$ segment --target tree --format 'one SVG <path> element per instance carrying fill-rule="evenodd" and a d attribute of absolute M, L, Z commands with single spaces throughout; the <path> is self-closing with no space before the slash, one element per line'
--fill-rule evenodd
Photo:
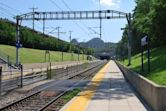
<path fill-rule="evenodd" d="M 140 52 L 141 42 L 141 38 L 145 36 L 146 34 L 151 40 L 151 46 L 152 48 L 166 44 L 166 36 L 165 38 L 166 33 L 165 29 L 166 23 L 166 19 L 165 21 L 166 15 L 166 1 L 164 0 L 136 0 L 136 6 L 134 10 L 132 25 L 132 38 L 131 43 L 132 49 L 132 53 L 135 54 Z M 123 40 L 119 41 L 117 49 L 117 54 L 121 55 L 122 57 L 123 48 L 126 41 L 123 39 L 125 38 L 127 39 L 126 35 L 127 37 L 126 31 L 127 33 L 126 29 L 123 34 L 122 39 Z M 127 26 L 126 27 L 127 29 Z"/>

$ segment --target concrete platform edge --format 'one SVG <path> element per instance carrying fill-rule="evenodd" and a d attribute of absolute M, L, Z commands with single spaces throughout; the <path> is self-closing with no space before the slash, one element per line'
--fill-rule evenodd
<path fill-rule="evenodd" d="M 120 69 L 123 73 L 125 78 L 126 78 L 136 91 L 151 108 L 155 111 L 166 111 L 166 88 L 165 86 L 161 86 L 154 83 L 146 78 L 135 72 L 130 70 L 124 66 L 117 62 L 116 63 Z"/>

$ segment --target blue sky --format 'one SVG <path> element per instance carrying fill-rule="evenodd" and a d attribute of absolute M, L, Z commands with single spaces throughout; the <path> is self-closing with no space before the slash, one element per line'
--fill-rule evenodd
<path fill-rule="evenodd" d="M 32 11 L 28 8 L 35 7 L 39 8 L 35 11 L 68 11 L 69 9 L 73 11 L 78 10 L 78 11 L 89 10 L 99 10 L 99 9 L 103 10 L 107 10 L 107 9 L 111 10 L 115 10 L 122 11 L 127 13 L 132 12 L 135 6 L 135 0 L 100 0 L 100 6 L 99 4 L 99 0 L 0 0 L 0 17 L 7 18 L 11 20 L 15 20 L 12 17 L 19 14 L 24 13 L 25 13 Z M 91 34 L 94 32 L 88 29 L 88 27 L 99 27 L 99 20 L 74 20 L 76 21 L 70 20 L 66 20 L 68 21 L 46 21 L 46 29 L 45 33 L 48 33 L 53 30 L 54 27 L 61 26 L 60 31 L 65 32 L 67 33 L 65 34 L 60 34 L 60 38 L 64 40 L 69 41 L 69 31 L 72 31 L 72 38 L 75 38 L 79 40 L 77 41 L 87 41 L 95 37 L 99 37 L 99 35 L 95 34 Z M 126 19 L 113 19 L 109 20 L 102 20 L 102 39 L 106 42 L 117 42 L 121 39 L 122 33 L 123 32 L 119 29 L 124 27 L 127 22 Z M 36 20 L 35 25 L 35 29 L 41 31 L 42 31 L 42 21 L 38 22 Z M 28 27 L 32 27 L 32 21 L 23 21 L 22 24 L 28 26 Z M 99 32 L 99 28 L 92 28 L 97 32 Z M 53 35 L 57 37 L 57 31 L 54 31 Z"/>

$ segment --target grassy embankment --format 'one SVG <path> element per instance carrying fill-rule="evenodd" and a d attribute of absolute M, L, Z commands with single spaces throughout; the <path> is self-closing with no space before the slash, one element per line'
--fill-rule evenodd
<path fill-rule="evenodd" d="M 21 48 L 20 51 L 20 59 L 21 63 L 40 63 L 45 61 L 45 50 L 41 50 L 26 48 Z M 12 58 L 15 59 L 16 54 L 16 50 L 14 46 L 2 45 L 0 45 L 0 53 L 7 55 L 8 55 Z M 61 57 L 62 59 L 62 53 L 58 51 L 50 51 L 50 54 L 51 62 L 58 62 L 62 60 Z M 71 61 L 71 53 L 68 53 L 64 52 L 63 60 L 66 61 Z M 77 61 L 78 59 L 78 54 L 73 54 L 73 58 L 72 61 Z M 85 59 L 84 60 L 86 59 L 86 55 L 85 54 L 83 58 L 83 54 L 80 54 L 79 59 L 81 60 Z M 48 53 L 47 55 L 47 62 L 48 60 Z"/>
<path fill-rule="evenodd" d="M 132 65 L 127 68 L 129 68 L 143 75 L 147 78 L 153 81 L 158 84 L 162 85 L 166 85 L 166 46 L 161 46 L 163 47 L 156 48 L 151 50 L 151 71 L 148 75 L 147 71 L 148 69 L 147 60 L 147 54 L 144 54 L 144 68 L 145 72 L 143 74 L 141 71 L 141 54 L 138 54 L 132 57 L 132 61 L 131 63 Z M 126 65 L 128 64 L 128 60 L 124 60 L 126 61 L 120 62 Z"/>

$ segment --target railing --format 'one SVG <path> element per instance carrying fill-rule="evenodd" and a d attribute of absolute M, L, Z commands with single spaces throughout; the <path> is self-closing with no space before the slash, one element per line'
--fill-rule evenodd
<path fill-rule="evenodd" d="M 4 95 L 2 94 L 5 93 L 11 90 L 22 86 L 22 81 L 21 76 L 22 78 L 21 74 L 22 76 L 22 71 L 18 69 L 14 69 L 6 70 L 7 71 L 2 70 L 2 66 L 0 66 L 0 95 Z"/>
<path fill-rule="evenodd" d="M 15 58 L 12 57 L 1 52 L 0 55 L 0 60 L 4 62 L 5 64 L 4 65 L 4 69 L 7 69 L 11 67 L 14 68 L 16 68 L 14 64 L 16 63 L 16 62 Z"/>
<path fill-rule="evenodd" d="M 32 72 L 27 70 L 26 72 L 25 70 L 23 71 L 28 73 L 31 75 L 24 75 L 23 78 L 23 85 L 28 85 L 42 80 L 46 80 L 48 77 L 47 76 L 47 72 L 46 71 L 42 71 L 42 70 L 39 72 Z M 32 69 L 32 71 L 33 71 L 33 70 Z"/>
<path fill-rule="evenodd" d="M 23 67 L 22 66 L 20 70 L 18 69 L 12 69 L 4 71 L 2 71 L 2 67 L 0 67 L 0 94 L 3 95 L 3 93 L 7 92 L 15 88 L 21 87 L 25 85 L 31 84 L 36 82 L 48 79 L 55 79 L 62 80 L 67 79 L 73 76 L 78 74 L 79 73 L 88 70 L 97 66 L 103 63 L 104 62 L 98 61 L 96 62 L 95 62 L 80 64 L 79 63 L 77 64 L 64 66 L 60 68 L 59 67 L 55 67 L 51 66 L 51 62 L 46 68 L 35 70 L 32 69 L 26 70 L 23 71 Z"/>
<path fill-rule="evenodd" d="M 98 61 L 98 62 L 86 63 L 80 65 L 76 65 L 64 67 L 63 68 L 55 69 L 51 70 L 51 77 L 55 79 L 65 79 L 70 78 L 70 77 L 79 73 L 85 70 L 87 70 L 97 66 L 102 63 L 104 62 Z"/>
<path fill-rule="evenodd" d="M 75 74 L 78 73 L 83 70 L 89 68 L 93 68 L 91 67 L 97 65 L 101 62 L 97 62 L 93 63 L 93 62 L 91 63 L 77 64 L 64 66 L 60 68 L 59 67 L 55 67 L 51 66 L 51 62 L 47 67 L 48 68 L 41 68 L 37 70 L 38 71 L 32 69 L 26 70 L 24 70 L 24 73 L 28 73 L 27 74 L 23 76 L 23 85 L 26 85 L 34 83 L 42 80 L 51 79 L 66 79 Z"/>

